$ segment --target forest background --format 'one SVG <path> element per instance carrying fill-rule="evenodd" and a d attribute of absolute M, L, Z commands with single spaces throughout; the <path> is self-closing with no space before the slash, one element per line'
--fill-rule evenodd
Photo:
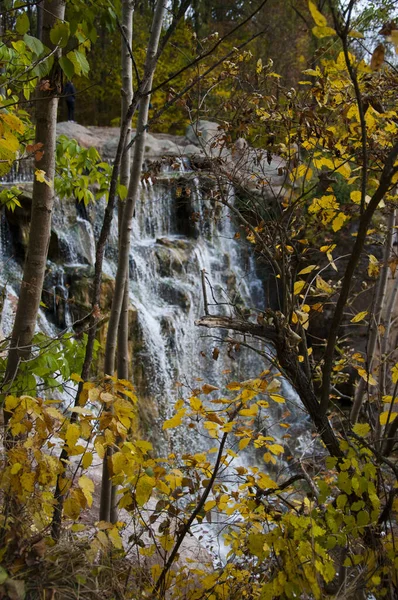
<path fill-rule="evenodd" d="M 228 6 L 223 2 L 86 2 L 54 0 L 22 3 L 4 0 L 1 7 L 1 108 L 0 171 L 5 177 L 15 163 L 35 159 L 30 228 L 23 278 L 12 334 L 2 345 L 3 446 L 0 593 L 7 598 L 145 598 L 355 598 L 396 596 L 398 559 L 396 543 L 397 479 L 396 455 L 398 370 L 396 359 L 396 184 L 398 180 L 397 67 L 398 33 L 394 2 L 244 2 Z M 179 134 L 200 119 L 216 121 L 219 127 L 209 144 L 197 137 L 212 184 L 213 220 L 221 207 L 237 220 L 243 244 L 251 244 L 257 260 L 272 273 L 273 291 L 263 308 L 233 306 L 233 316 L 209 312 L 207 281 L 203 281 L 204 314 L 197 325 L 227 331 L 235 350 L 255 342 L 264 362 L 264 372 L 229 383 L 223 397 L 208 383 L 179 399 L 162 429 L 197 428 L 213 440 L 215 446 L 197 453 L 158 457 L 148 439 L 140 439 L 139 402 L 129 378 L 128 333 L 128 266 L 132 224 L 144 166 L 146 131 Z M 35 331 L 42 296 L 55 194 L 88 204 L 106 197 L 107 205 L 97 246 L 90 313 L 54 341 Z M 78 122 L 90 125 L 120 125 L 120 137 L 113 165 L 105 164 L 95 150 L 82 149 L 55 134 L 65 80 L 74 79 Z M 283 376 L 308 414 L 315 450 L 311 458 L 297 455 L 284 462 L 290 412 L 287 407 L 278 422 L 279 432 L 266 435 L 258 423 L 274 406 L 292 400 L 280 383 Z M 228 559 L 219 565 L 210 555 L 183 559 L 181 551 L 194 526 L 206 520 L 223 522 Z M 110 314 L 101 314 L 102 262 L 116 202 L 119 206 L 119 258 Z M 38 380 L 54 388 L 53 380 L 78 384 L 74 407 L 37 392 Z M 26 200 L 18 186 L 3 186 L 0 197 L 6 211 L 18 211 Z M 90 514 L 95 495 L 92 464 L 103 460 L 98 522 Z M 239 463 L 239 458 L 250 446 L 262 454 L 262 466 Z M 266 168 L 278 158 L 283 185 L 273 188 Z M 107 322 L 106 341 L 101 349 L 96 334 Z M 228 190 L 232 184 L 239 192 L 237 204 L 231 204 Z"/>

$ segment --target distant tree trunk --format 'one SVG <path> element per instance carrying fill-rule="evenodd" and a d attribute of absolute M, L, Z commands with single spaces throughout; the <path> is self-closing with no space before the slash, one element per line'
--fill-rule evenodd
<path fill-rule="evenodd" d="M 145 95 L 151 88 L 157 60 L 157 52 L 165 11 L 165 0 L 158 0 L 156 6 L 153 18 L 150 37 L 145 62 L 145 76 L 147 77 L 139 109 L 129 188 L 124 208 L 122 226 L 120 234 L 119 260 L 108 330 L 105 353 L 105 363 L 104 367 L 105 375 L 113 375 L 114 372 L 118 329 L 124 298 L 126 275 L 129 263 L 130 240 L 133 215 L 139 190 L 140 179 L 143 162 L 150 95 Z M 103 464 L 102 487 L 101 491 L 100 520 L 110 521 L 111 497 L 110 465 L 111 451 L 109 446 Z"/>
<path fill-rule="evenodd" d="M 132 0 L 123 0 L 122 7 L 122 17 L 121 64 L 122 68 L 121 113 L 121 121 L 125 118 L 133 99 L 133 87 L 132 64 L 130 53 L 132 46 L 134 3 Z M 129 375 L 128 320 L 129 298 L 129 271 L 127 267 L 125 278 L 125 285 L 122 309 L 118 328 L 117 351 L 117 372 L 118 378 L 127 380 Z M 127 188 L 129 187 L 130 173 L 130 149 L 126 149 L 123 154 L 122 158 L 120 176 L 120 183 Z M 110 521 L 114 524 L 117 520 L 117 501 L 116 497 L 117 487 L 112 485 L 112 492 Z M 122 224 L 124 204 L 123 201 L 119 200 L 119 241 Z M 131 140 L 131 125 L 127 133 L 126 145 L 128 146 Z"/>
<path fill-rule="evenodd" d="M 40 40 L 42 40 L 43 20 L 43 10 L 42 1 L 39 1 L 36 7 L 37 12 L 36 19 L 36 37 Z"/>
<path fill-rule="evenodd" d="M 388 277 L 389 267 L 389 262 L 391 257 L 393 236 L 395 228 L 395 222 L 396 212 L 392 209 L 388 218 L 387 233 L 384 249 L 383 263 L 381 268 L 377 287 L 373 313 L 371 316 L 371 324 L 369 330 L 369 337 L 367 343 L 367 352 L 368 360 L 367 371 L 371 372 L 373 362 L 377 343 L 380 338 L 379 326 L 381 322 L 383 309 L 384 308 Z M 358 383 L 355 393 L 353 406 L 351 411 L 350 418 L 353 425 L 357 421 L 363 402 L 366 389 L 368 385 L 362 377 Z M 383 356 L 379 356 L 379 360 L 383 360 Z"/>
<path fill-rule="evenodd" d="M 35 163 L 35 169 L 45 171 L 46 183 L 34 180 L 32 203 L 30 233 L 26 259 L 17 310 L 12 333 L 7 365 L 3 387 L 3 391 L 7 391 L 7 386 L 11 385 L 17 374 L 20 362 L 29 357 L 40 303 L 51 231 L 51 217 L 54 199 L 54 187 L 56 136 L 58 97 L 60 91 L 61 73 L 56 55 L 52 71 L 47 77 L 50 81 L 50 91 L 42 91 L 39 84 L 36 90 L 36 130 L 35 143 L 43 144 L 44 154 L 40 161 Z M 50 39 L 50 31 L 56 22 L 64 18 L 65 0 L 43 0 L 43 42 L 51 51 L 55 48 Z M 9 416 L 5 414 L 5 421 L 7 424 Z"/>

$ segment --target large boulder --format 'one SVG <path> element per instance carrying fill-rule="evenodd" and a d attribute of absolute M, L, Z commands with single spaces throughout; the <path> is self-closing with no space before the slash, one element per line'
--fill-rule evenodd
<path fill-rule="evenodd" d="M 199 146 L 210 144 L 214 142 L 217 142 L 222 134 L 217 123 L 205 120 L 198 120 L 198 121 L 189 125 L 186 132 L 186 137 L 189 142 L 194 145 Z"/>
<path fill-rule="evenodd" d="M 68 121 L 70 122 L 63 122 L 57 123 L 57 135 L 64 135 L 71 139 L 75 139 L 79 144 L 81 146 L 85 148 L 94 147 L 98 149 L 101 152 L 104 140 L 95 133 L 92 128 L 88 128 L 77 123 Z"/>

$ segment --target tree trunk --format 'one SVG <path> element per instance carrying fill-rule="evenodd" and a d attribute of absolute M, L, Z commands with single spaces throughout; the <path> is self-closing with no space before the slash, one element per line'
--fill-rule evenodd
<path fill-rule="evenodd" d="M 17 374 L 20 362 L 29 358 L 40 303 L 51 231 L 51 217 L 54 199 L 54 185 L 57 111 L 61 77 L 60 69 L 56 54 L 54 65 L 49 76 L 51 91 L 42 91 L 39 84 L 35 92 L 38 99 L 36 106 L 36 130 L 35 143 L 43 144 L 44 155 L 39 162 L 35 162 L 35 169 L 44 170 L 47 182 L 43 183 L 35 179 L 33 189 L 30 231 L 28 247 L 18 305 L 13 328 L 4 383 L 10 387 Z M 50 31 L 56 22 L 64 19 L 65 4 L 64 0 L 45 0 L 43 4 L 43 42 L 51 51 L 55 48 L 50 39 Z M 7 414 L 4 422 L 8 421 Z"/>
<path fill-rule="evenodd" d="M 43 20 L 43 8 L 42 1 L 39 1 L 36 7 L 37 14 L 36 17 L 37 21 L 36 22 L 36 37 L 40 40 L 42 41 Z"/>
<path fill-rule="evenodd" d="M 387 234 L 384 249 L 383 263 L 378 281 L 374 309 L 371 316 L 372 322 L 370 328 L 367 346 L 367 369 L 370 374 L 373 364 L 377 341 L 380 337 L 379 330 L 385 299 L 387 286 L 389 267 L 389 261 L 391 256 L 393 235 L 395 228 L 395 217 L 396 213 L 394 209 L 389 214 Z M 350 418 L 353 425 L 357 421 L 363 402 L 365 391 L 368 385 L 362 377 L 357 386 L 354 399 L 354 403 L 351 411 Z M 382 355 L 378 359 L 383 360 Z"/>
<path fill-rule="evenodd" d="M 122 7 L 122 21 L 121 62 L 122 68 L 121 113 L 122 121 L 126 116 L 128 109 L 132 102 L 133 98 L 133 89 L 132 62 L 130 54 L 132 46 L 134 3 L 132 0 L 123 0 Z M 128 267 L 125 276 L 125 284 L 123 302 L 118 329 L 117 350 L 117 374 L 118 378 L 127 380 L 129 376 L 128 321 L 129 297 L 129 273 Z M 131 150 L 127 147 L 122 156 L 120 182 L 124 186 L 128 189 L 130 177 L 130 158 Z M 110 520 L 112 523 L 116 523 L 118 519 L 116 491 L 117 493 L 117 486 L 112 486 Z M 122 223 L 124 206 L 123 201 L 119 200 L 119 242 Z M 128 146 L 131 140 L 131 124 L 127 133 L 126 145 Z"/>
<path fill-rule="evenodd" d="M 131 104 L 133 99 L 133 84 L 131 52 L 132 45 L 134 2 L 131 0 L 123 0 L 122 7 L 122 50 L 121 54 L 122 74 L 122 91 L 121 110 L 122 120 L 124 119 Z M 118 330 L 118 335 L 117 372 L 120 379 L 128 379 L 128 317 L 129 295 L 128 290 L 129 276 L 129 272 L 127 267 L 125 278 L 125 287 L 122 310 Z M 131 149 L 126 149 L 123 154 L 122 158 L 120 176 L 120 183 L 127 188 L 129 187 L 130 175 L 130 161 Z M 119 242 L 121 238 L 121 229 L 122 225 L 124 204 L 119 200 Z M 131 139 L 131 125 L 127 133 L 126 145 L 129 146 Z"/>
<path fill-rule="evenodd" d="M 146 94 L 141 98 L 138 116 L 136 138 L 133 155 L 130 183 L 123 213 L 123 219 L 120 240 L 120 252 L 113 299 L 105 351 L 105 363 L 104 367 L 105 375 L 114 375 L 117 335 L 124 296 L 126 274 L 129 263 L 130 240 L 133 216 L 138 194 L 143 161 L 150 95 Z M 156 66 L 156 58 L 165 10 L 164 0 L 158 0 L 154 14 L 145 65 L 145 76 L 147 76 L 144 93 L 151 89 L 153 77 Z M 111 450 L 108 450 L 104 459 L 103 468 L 100 513 L 100 520 L 110 521 L 111 498 L 110 463 Z"/>

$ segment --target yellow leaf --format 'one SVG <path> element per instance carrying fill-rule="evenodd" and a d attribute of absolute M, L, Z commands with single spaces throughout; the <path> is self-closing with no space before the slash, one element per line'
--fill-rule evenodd
<path fill-rule="evenodd" d="M 255 397 L 259 392 L 259 390 L 248 389 L 244 389 L 240 395 L 240 397 L 244 402 L 249 400 Z"/>
<path fill-rule="evenodd" d="M 20 134 L 23 134 L 25 130 L 25 127 L 22 121 L 15 115 L 8 113 L 0 113 L 0 117 L 4 123 L 6 123 L 7 127 L 12 130 L 15 131 Z"/>
<path fill-rule="evenodd" d="M 79 478 L 78 482 L 79 486 L 83 493 L 87 501 L 88 506 L 91 507 L 93 501 L 93 497 L 92 495 L 94 491 L 94 483 L 90 478 L 85 475 L 83 475 Z"/>
<path fill-rule="evenodd" d="M 323 166 L 325 166 L 329 169 L 333 170 L 334 169 L 334 165 L 332 160 L 328 158 L 324 157 L 320 157 L 322 158 L 314 158 L 313 162 L 315 167 L 320 170 Z"/>
<path fill-rule="evenodd" d="M 12 466 L 10 471 L 11 475 L 14 475 L 18 473 L 22 468 L 22 464 L 18 463 L 14 463 Z"/>
<path fill-rule="evenodd" d="M 228 384 L 227 383 L 226 388 L 229 390 L 234 390 L 232 391 L 239 390 L 240 390 L 242 386 L 241 385 L 239 382 L 232 382 Z"/>
<path fill-rule="evenodd" d="M 320 276 L 318 275 L 316 278 L 316 287 L 321 291 L 326 293 L 327 294 L 332 294 L 334 291 L 332 287 Z"/>
<path fill-rule="evenodd" d="M 357 323 L 364 319 L 368 313 L 368 311 L 362 311 L 355 315 L 351 320 L 352 323 Z"/>
<path fill-rule="evenodd" d="M 343 226 L 345 222 L 349 220 L 349 217 L 343 213 L 339 212 L 337 216 L 333 219 L 332 226 L 333 231 L 336 232 L 340 230 Z"/>
<path fill-rule="evenodd" d="M 80 435 L 80 429 L 78 424 L 74 423 L 67 425 L 67 427 L 65 439 L 66 443 L 71 450 L 75 445 Z"/>
<path fill-rule="evenodd" d="M 256 73 L 259 74 L 262 72 L 262 60 L 263 59 L 259 58 L 256 65 Z"/>
<path fill-rule="evenodd" d="M 308 3 L 309 9 L 313 19 L 317 26 L 321 27 L 325 27 L 327 24 L 327 20 L 325 16 L 320 12 L 315 4 L 315 3 L 310 0 L 309 1 Z"/>
<path fill-rule="evenodd" d="M 258 413 L 258 408 L 257 404 L 252 404 L 249 408 L 240 410 L 239 413 L 240 415 L 245 416 L 256 416 Z"/>
<path fill-rule="evenodd" d="M 270 398 L 274 401 L 278 403 L 285 403 L 285 401 L 284 397 L 278 394 L 270 394 Z"/>
<path fill-rule="evenodd" d="M 321 252 L 326 253 L 330 253 L 336 248 L 336 244 L 331 244 L 329 245 L 321 246 L 320 249 Z"/>
<path fill-rule="evenodd" d="M 312 28 L 312 33 L 318 38 L 322 38 L 331 36 L 336 34 L 336 31 L 332 28 L 328 26 L 322 27 L 321 27 L 316 26 Z"/>
<path fill-rule="evenodd" d="M 100 398 L 102 402 L 108 403 L 112 402 L 114 399 L 114 397 L 111 393 L 107 392 L 103 392 L 100 394 Z"/>
<path fill-rule="evenodd" d="M 386 396 L 382 396 L 382 401 L 385 403 L 391 403 L 393 399 L 394 398 L 390 395 L 384 395 Z M 398 398 L 393 402 L 398 402 Z"/>
<path fill-rule="evenodd" d="M 358 373 L 365 381 L 371 385 L 375 385 L 378 383 L 377 382 L 371 373 L 368 373 L 365 369 L 358 367 L 356 367 L 356 369 Z"/>
<path fill-rule="evenodd" d="M 135 492 L 137 504 L 142 507 L 149 499 L 152 493 L 152 491 L 156 484 L 156 479 L 145 474 L 139 477 L 136 487 Z"/>
<path fill-rule="evenodd" d="M 31 472 L 32 473 L 25 473 L 27 472 L 23 473 L 20 479 L 21 484 L 23 489 L 28 492 L 30 492 L 30 493 L 34 491 L 35 477 L 35 473 Z"/>
<path fill-rule="evenodd" d="M 94 442 L 94 446 L 97 453 L 100 459 L 103 459 L 105 454 L 105 450 L 103 442 L 102 444 L 98 439 Z"/>
<path fill-rule="evenodd" d="M 249 438 L 244 438 L 240 440 L 239 445 L 239 450 L 242 450 L 246 448 L 250 443 L 251 439 Z"/>
<path fill-rule="evenodd" d="M 116 527 L 112 527 L 114 528 L 109 529 L 107 533 L 110 540 L 113 546 L 118 549 L 123 549 L 123 544 L 122 539 Z"/>
<path fill-rule="evenodd" d="M 267 463 L 272 462 L 270 463 L 276 464 L 276 460 L 272 455 L 271 453 L 267 452 L 263 455 L 263 460 Z"/>
<path fill-rule="evenodd" d="M 306 284 L 306 282 L 302 280 L 301 280 L 294 282 L 294 295 L 298 295 L 302 291 Z"/>
<path fill-rule="evenodd" d="M 35 172 L 35 177 L 38 182 L 45 183 L 48 187 L 52 187 L 52 181 L 47 178 L 45 171 L 37 169 Z"/>
<path fill-rule="evenodd" d="M 258 486 L 262 489 L 274 489 L 278 487 L 278 485 L 267 475 L 263 473 L 260 473 L 259 478 L 257 482 Z"/>
<path fill-rule="evenodd" d="M 182 408 L 170 419 L 165 421 L 163 425 L 163 430 L 170 429 L 177 427 L 182 424 L 182 420 L 186 412 L 186 408 Z"/>
<path fill-rule="evenodd" d="M 64 512 L 67 517 L 72 519 L 74 520 L 78 518 L 79 517 L 81 508 L 79 503 L 78 503 L 74 497 L 70 496 L 65 500 L 64 507 Z"/>
<path fill-rule="evenodd" d="M 373 255 L 369 255 L 368 274 L 371 278 L 372 277 L 376 278 L 378 276 L 379 272 L 379 262 L 377 258 Z"/>
<path fill-rule="evenodd" d="M 6 409 L 11 412 L 12 411 L 21 403 L 21 399 L 17 397 L 11 395 L 6 397 L 5 404 Z"/>
<path fill-rule="evenodd" d="M 349 37 L 360 39 L 364 39 L 364 34 L 355 30 L 351 30 L 348 34 Z"/>
<path fill-rule="evenodd" d="M 268 447 L 268 448 L 273 454 L 278 455 L 284 453 L 284 447 L 278 444 L 274 444 L 269 446 Z"/>
<path fill-rule="evenodd" d="M 398 381 L 398 363 L 396 363 L 392 369 L 391 371 L 392 375 L 392 380 L 395 385 Z"/>
<path fill-rule="evenodd" d="M 392 413 L 389 415 L 389 411 L 384 411 L 386 412 L 381 413 L 379 418 L 381 426 L 382 425 L 386 425 L 388 421 L 390 424 L 393 420 L 394 421 L 398 414 L 398 413 L 394 412 L 390 412 Z"/>
<path fill-rule="evenodd" d="M 353 432 L 357 435 L 361 437 L 363 437 L 367 436 L 370 432 L 370 425 L 366 423 L 356 423 L 353 428 Z"/>
<path fill-rule="evenodd" d="M 82 465 L 84 469 L 88 469 L 91 465 L 93 460 L 93 456 L 91 452 L 86 452 L 83 457 L 82 460 Z"/>
<path fill-rule="evenodd" d="M 361 198 L 362 196 L 360 191 L 353 191 L 350 193 L 350 197 L 352 201 L 356 204 L 360 204 L 361 202 Z"/>
<path fill-rule="evenodd" d="M 72 373 L 70 376 L 70 378 L 71 380 L 76 382 L 79 383 L 79 382 L 83 383 L 83 378 L 82 380 L 81 376 L 76 373 Z"/>
<path fill-rule="evenodd" d="M 214 508 L 216 505 L 216 501 L 212 500 L 208 500 L 205 504 L 204 506 L 204 510 L 207 512 Z"/>
<path fill-rule="evenodd" d="M 196 411 L 200 411 L 203 405 L 201 400 L 200 399 L 196 397 L 192 397 L 189 402 L 192 409 L 192 410 Z"/>
<path fill-rule="evenodd" d="M 307 274 L 318 268 L 316 265 L 308 265 L 310 266 L 306 267 L 299 272 L 298 275 L 302 275 Z M 297 281 L 296 283 L 298 283 Z"/>

